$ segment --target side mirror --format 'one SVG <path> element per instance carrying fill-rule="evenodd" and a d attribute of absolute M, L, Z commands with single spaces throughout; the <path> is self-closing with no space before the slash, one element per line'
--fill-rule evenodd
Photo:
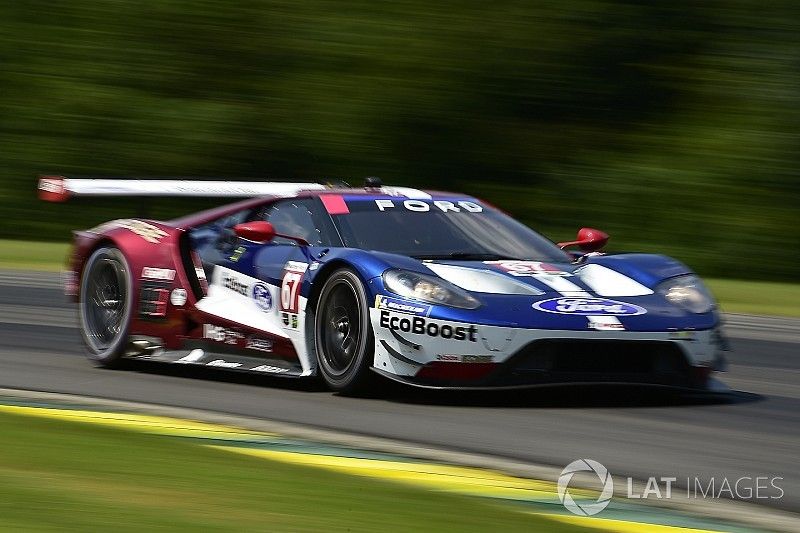
<path fill-rule="evenodd" d="M 578 240 L 558 243 L 558 246 L 562 249 L 573 246 L 577 246 L 586 252 L 591 252 L 600 250 L 607 244 L 609 237 L 607 234 L 599 230 L 591 228 L 581 228 L 577 234 L 577 239 Z"/>
<path fill-rule="evenodd" d="M 276 235 L 275 229 L 271 223 L 264 221 L 253 221 L 235 225 L 233 229 L 236 235 L 241 238 L 250 241 L 258 243 L 266 243 L 271 241 Z"/>
<path fill-rule="evenodd" d="M 262 244 L 272 241 L 276 236 L 292 240 L 296 242 L 301 246 L 309 246 L 309 243 L 303 238 L 276 233 L 274 227 L 271 223 L 264 221 L 253 221 L 235 225 L 233 229 L 235 234 L 239 237 L 246 240 Z"/>

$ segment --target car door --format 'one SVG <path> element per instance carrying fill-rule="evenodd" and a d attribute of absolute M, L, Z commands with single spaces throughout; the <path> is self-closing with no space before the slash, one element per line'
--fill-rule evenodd
<path fill-rule="evenodd" d="M 307 287 L 304 277 L 312 257 L 333 243 L 330 221 L 317 198 L 279 200 L 250 215 L 249 220 L 265 220 L 274 225 L 276 233 L 306 240 L 310 245 L 299 246 L 296 240 L 276 236 L 270 243 L 256 243 L 238 238 L 224 247 L 224 252 L 215 257 L 215 265 L 210 280 L 208 296 L 198 303 L 198 309 L 228 324 L 236 324 L 234 330 L 244 336 L 237 342 L 222 342 L 218 348 L 238 352 L 243 347 L 255 356 L 276 356 L 296 354 L 302 358 L 305 351 L 302 329 L 304 322 L 301 296 Z M 308 362 L 302 361 L 304 369 Z"/>
<path fill-rule="evenodd" d="M 276 304 L 281 324 L 288 332 L 302 331 L 304 304 L 304 294 L 308 293 L 308 280 L 305 274 L 309 266 L 322 250 L 333 245 L 341 246 L 329 217 L 318 198 L 308 198 L 300 200 L 288 200 L 276 203 L 268 207 L 263 215 L 263 219 L 271 223 L 278 234 L 299 238 L 307 242 L 309 246 L 299 246 L 296 241 L 282 237 L 276 237 L 273 242 L 275 246 L 262 248 L 255 259 L 255 268 L 258 277 L 279 289 Z"/>

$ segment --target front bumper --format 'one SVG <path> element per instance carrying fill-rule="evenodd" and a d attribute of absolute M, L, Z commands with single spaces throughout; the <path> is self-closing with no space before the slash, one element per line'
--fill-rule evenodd
<path fill-rule="evenodd" d="M 373 309 L 372 320 L 376 343 L 374 369 L 379 373 L 396 380 L 419 386 L 437 388 L 513 388 L 555 384 L 592 383 L 622 383 L 698 389 L 706 389 L 711 371 L 724 370 L 724 340 L 717 329 L 705 330 L 658 331 L 654 332 L 542 330 L 474 325 L 425 318 L 425 327 L 405 327 L 403 320 L 388 321 Z M 443 338 L 442 331 L 453 334 Z"/>

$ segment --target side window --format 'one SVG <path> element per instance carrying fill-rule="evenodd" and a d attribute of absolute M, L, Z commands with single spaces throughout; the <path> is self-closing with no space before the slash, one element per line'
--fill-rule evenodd
<path fill-rule="evenodd" d="M 227 260 L 236 246 L 237 238 L 232 228 L 236 225 L 249 219 L 254 213 L 254 209 L 244 209 L 217 219 L 202 225 L 196 226 L 189 231 L 190 249 L 198 253 L 207 279 L 211 279 L 214 266 Z M 185 264 L 189 264 L 188 254 L 184 259 Z"/>
<path fill-rule="evenodd" d="M 205 224 L 192 228 L 189 233 L 193 249 L 197 250 L 203 256 L 207 249 L 218 249 L 222 250 L 236 243 L 236 237 L 232 229 L 235 225 L 247 220 L 254 211 L 251 209 L 246 209 L 222 217 Z"/>
<path fill-rule="evenodd" d="M 304 238 L 311 246 L 330 245 L 329 240 L 315 221 L 316 204 L 310 199 L 301 199 L 299 200 L 285 200 L 277 202 L 268 207 L 263 214 L 262 218 L 273 225 L 277 233 Z M 276 237 L 273 243 L 296 245 L 292 240 Z"/>

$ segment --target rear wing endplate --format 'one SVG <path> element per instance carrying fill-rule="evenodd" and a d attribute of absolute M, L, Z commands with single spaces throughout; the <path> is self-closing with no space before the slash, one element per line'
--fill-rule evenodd
<path fill-rule="evenodd" d="M 64 202 L 73 197 L 84 196 L 123 196 L 184 197 L 228 197 L 293 196 L 304 190 L 317 190 L 326 189 L 325 185 L 317 183 L 252 182 L 232 181 L 209 181 L 170 179 L 121 179 L 83 178 L 77 179 L 60 176 L 41 176 L 38 185 L 38 195 L 41 200 L 52 202 Z"/>

